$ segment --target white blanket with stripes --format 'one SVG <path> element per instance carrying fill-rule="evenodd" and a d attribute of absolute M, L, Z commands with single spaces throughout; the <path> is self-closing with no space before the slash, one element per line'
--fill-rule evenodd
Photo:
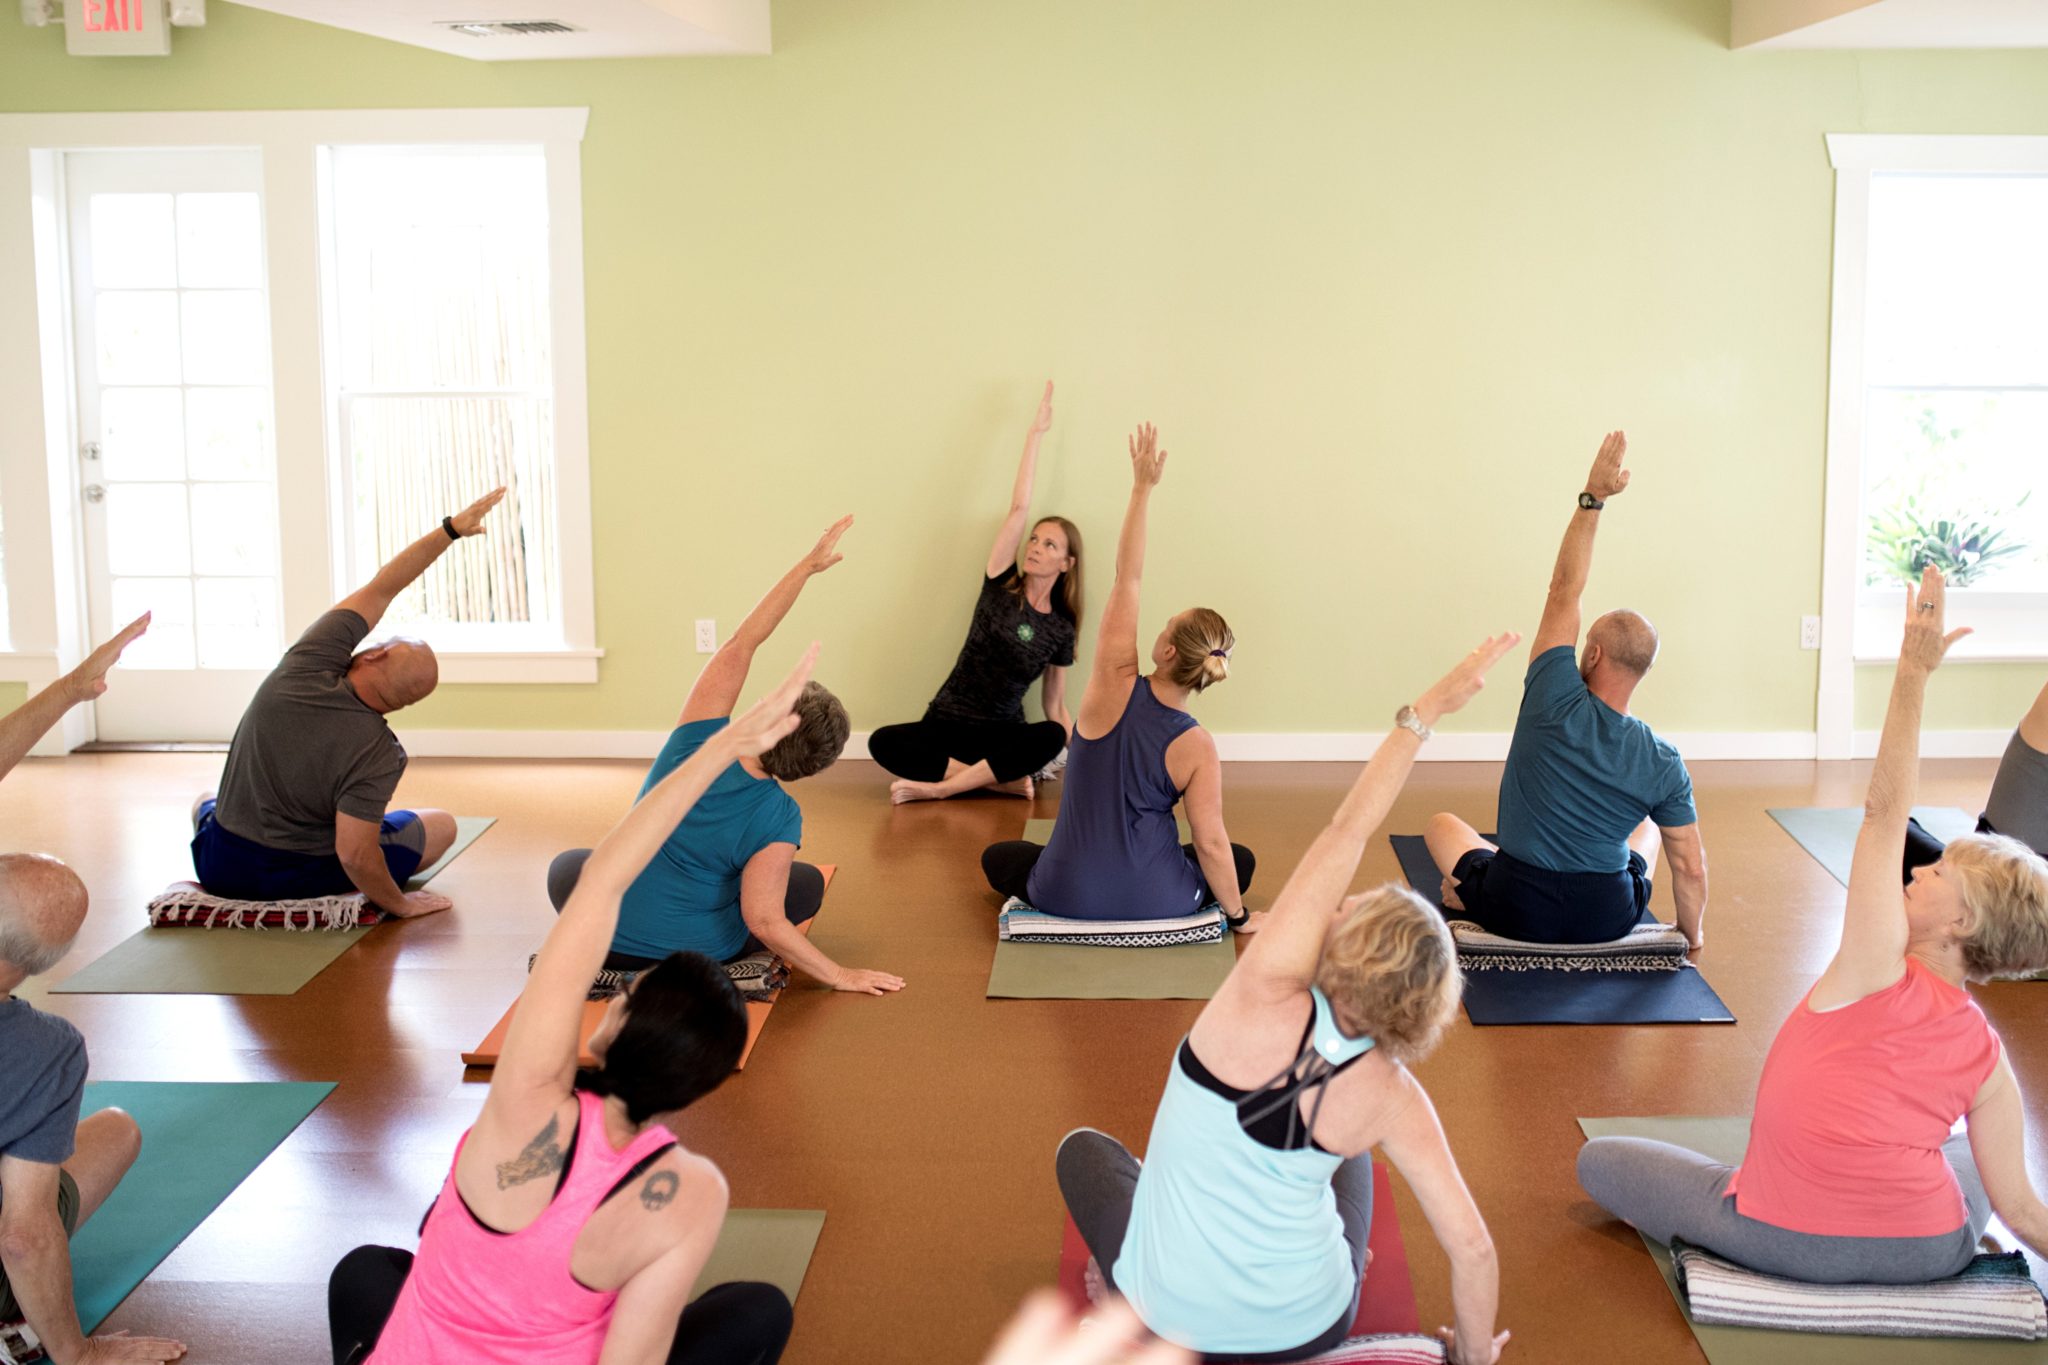
<path fill-rule="evenodd" d="M 1469 921 L 1453 919 L 1448 923 L 1456 943 L 1461 966 L 1468 970 L 1484 970 L 1675 971 L 1685 966 L 1688 946 L 1684 936 L 1676 927 L 1653 920 L 1640 924 L 1620 939 L 1596 943 L 1566 944 L 1529 942 L 1500 937 Z"/>
<path fill-rule="evenodd" d="M 1699 1323 L 1796 1331 L 1903 1337 L 1956 1337 L 2037 1340 L 2048 1338 L 2048 1303 L 2030 1276 L 2025 1256 L 2018 1252 L 1978 1256 L 1956 1277 L 1922 1284 L 1811 1284 L 1756 1272 L 1679 1241 L 1672 1248 L 1675 1271 L 1691 1317 Z"/>

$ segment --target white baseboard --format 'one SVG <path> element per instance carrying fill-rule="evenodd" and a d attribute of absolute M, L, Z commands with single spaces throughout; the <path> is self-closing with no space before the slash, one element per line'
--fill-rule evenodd
<path fill-rule="evenodd" d="M 2003 755 L 2013 734 L 2012 727 L 1993 730 L 1966 730 L 1924 731 L 1921 736 L 1920 754 L 1924 758 L 1996 758 Z M 1854 758 L 1863 759 L 1875 758 L 1881 731 L 1856 731 L 1852 741 Z"/>

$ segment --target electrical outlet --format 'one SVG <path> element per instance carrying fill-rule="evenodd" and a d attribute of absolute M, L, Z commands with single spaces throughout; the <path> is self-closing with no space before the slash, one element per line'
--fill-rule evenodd
<path fill-rule="evenodd" d="M 1807 615 L 1801 617 L 1799 642 L 1801 650 L 1816 650 L 1820 648 L 1821 640 L 1821 617 L 1817 615 Z"/>
<path fill-rule="evenodd" d="M 715 619 L 698 619 L 695 624 L 695 636 L 696 648 L 699 653 L 714 653 L 717 648 Z"/>

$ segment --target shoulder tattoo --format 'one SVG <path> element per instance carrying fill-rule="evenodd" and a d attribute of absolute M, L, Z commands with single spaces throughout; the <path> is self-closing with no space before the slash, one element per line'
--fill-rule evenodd
<path fill-rule="evenodd" d="M 560 1171 L 566 1162 L 565 1153 L 557 1140 L 559 1127 L 558 1117 L 551 1116 L 543 1129 L 512 1160 L 496 1164 L 496 1177 L 498 1189 L 508 1189 Z"/>
<path fill-rule="evenodd" d="M 679 1189 L 679 1178 L 673 1171 L 661 1170 L 651 1173 L 643 1184 L 639 1194 L 640 1201 L 645 1209 L 651 1212 L 657 1212 L 668 1206 L 674 1199 Z"/>

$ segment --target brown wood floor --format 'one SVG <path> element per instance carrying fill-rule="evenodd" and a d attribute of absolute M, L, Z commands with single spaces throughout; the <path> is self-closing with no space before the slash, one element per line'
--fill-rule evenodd
<path fill-rule="evenodd" d="M 806 858 L 840 864 L 815 940 L 841 961 L 897 971 L 910 985 L 898 998 L 853 998 L 804 987 L 785 994 L 747 1071 L 687 1113 L 679 1135 L 726 1171 L 736 1206 L 822 1207 L 830 1214 L 796 1312 L 792 1365 L 862 1361 L 972 1362 L 1027 1290 L 1052 1280 L 1063 1218 L 1051 1165 L 1059 1136 L 1086 1123 L 1142 1145 L 1173 1045 L 1196 1014 L 1196 1003 L 987 1001 L 995 900 L 979 878 L 978 850 L 1021 829 L 1025 804 L 999 797 L 892 809 L 873 765 L 850 761 L 798 788 L 808 819 Z M 95 1079 L 301 1079 L 339 1082 L 331 1098 L 116 1312 L 108 1327 L 182 1335 L 197 1361 L 265 1365 L 326 1359 L 324 1279 L 339 1255 L 365 1240 L 407 1246 L 483 1091 L 465 1080 L 457 1054 L 491 1026 L 519 988 L 526 960 L 550 924 L 542 873 L 554 852 L 600 836 L 637 790 L 637 763 L 417 760 L 399 798 L 500 819 L 434 886 L 457 901 L 452 913 L 380 929 L 293 997 L 35 996 L 85 1031 Z M 1573 1178 L 1577 1115 L 1746 1112 L 1771 1035 L 1830 954 L 1843 892 L 1765 814 L 1767 805 L 1854 805 L 1867 764 L 1707 763 L 1694 767 L 1713 881 L 1703 968 L 1741 1022 L 1737 1026 L 1475 1029 L 1461 1021 L 1420 1070 L 1499 1247 L 1511 1361 L 1702 1360 L 1636 1237 L 1586 1202 Z M 56 852 L 80 869 L 95 907 L 61 978 L 137 929 L 147 897 L 189 871 L 187 806 L 219 773 L 216 754 L 101 754 L 25 763 L 0 789 L 7 846 Z M 1238 765 L 1227 772 L 1230 833 L 1260 855 L 1252 903 L 1264 906 L 1356 772 L 1352 765 Z M 2048 1114 L 2048 984 L 2012 983 L 1979 990 L 2027 1089 L 2037 1171 Z M 1415 833 L 1434 809 L 1492 817 L 1498 764 L 1422 764 L 1388 828 Z M 1449 1320 L 1447 1269 L 1410 1194 L 1396 1182 L 1425 1327 Z M 1929 762 L 1921 800 L 1978 809 L 1992 763 Z M 1383 836 L 1369 849 L 1360 884 L 1399 877 Z M 1053 783 L 1034 809 L 1050 815 L 1061 787 Z"/>

